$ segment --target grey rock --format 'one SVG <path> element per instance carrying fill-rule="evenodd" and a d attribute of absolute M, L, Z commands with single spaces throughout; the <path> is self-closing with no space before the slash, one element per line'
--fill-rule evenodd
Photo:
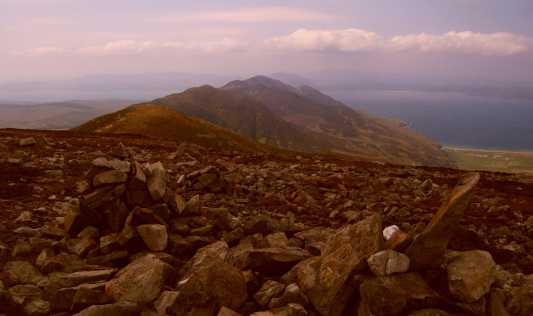
<path fill-rule="evenodd" d="M 271 280 L 267 280 L 262 286 L 259 291 L 254 294 L 254 299 L 260 306 L 264 307 L 268 306 L 271 299 L 278 296 L 282 294 L 285 288 L 285 285 L 281 283 Z"/>
<path fill-rule="evenodd" d="M 391 250 L 383 250 L 373 255 L 368 258 L 367 262 L 371 271 L 377 276 L 383 276 L 398 273 L 403 273 L 409 270 L 410 261 L 408 257 L 404 254 Z"/>
<path fill-rule="evenodd" d="M 453 253 L 447 266 L 448 282 L 450 293 L 457 299 L 463 302 L 472 303 L 478 300 L 490 291 L 491 286 L 495 280 L 495 263 L 489 252 L 477 250 Z"/>

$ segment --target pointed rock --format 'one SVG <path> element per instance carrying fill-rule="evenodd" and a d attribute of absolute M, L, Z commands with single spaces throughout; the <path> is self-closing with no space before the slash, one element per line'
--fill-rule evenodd
<path fill-rule="evenodd" d="M 416 269 L 439 266 L 443 262 L 444 256 L 447 246 L 453 235 L 454 231 L 463 215 L 465 210 L 469 205 L 473 189 L 480 179 L 480 175 L 476 173 L 463 178 L 455 188 L 446 204 L 444 204 L 434 216 L 423 232 L 416 236 L 410 246 L 407 248 L 406 253 L 410 258 L 412 267 Z"/>

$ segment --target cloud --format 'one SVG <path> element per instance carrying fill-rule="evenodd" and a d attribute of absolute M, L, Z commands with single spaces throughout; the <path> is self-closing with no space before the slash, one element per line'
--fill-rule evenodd
<path fill-rule="evenodd" d="M 77 49 L 76 52 L 85 55 L 106 55 L 126 53 L 139 53 L 159 47 L 159 44 L 152 41 L 146 41 L 124 40 L 117 40 L 100 45 L 84 47 Z"/>
<path fill-rule="evenodd" d="M 286 49 L 308 51 L 332 51 L 349 52 L 372 51 L 412 51 L 420 53 L 448 53 L 490 56 L 508 56 L 528 52 L 531 42 L 529 38 L 517 34 L 500 32 L 496 33 L 477 33 L 469 31 L 459 32 L 449 32 L 442 35 L 426 34 L 426 33 L 402 35 L 386 38 L 368 30 L 350 28 L 352 29 L 328 30 L 316 30 L 300 29 L 288 35 L 274 38 L 264 41 L 267 47 L 278 49 Z"/>
<path fill-rule="evenodd" d="M 382 46 L 383 39 L 376 33 L 360 29 L 350 28 L 352 29 L 334 30 L 316 30 L 300 29 L 286 36 L 278 37 L 266 41 L 267 46 L 281 49 L 312 50 L 317 51 L 330 50 L 350 52 L 376 50 Z"/>
<path fill-rule="evenodd" d="M 149 51 L 169 49 L 178 50 L 186 50 L 207 53 L 218 53 L 232 51 L 242 50 L 246 48 L 247 44 L 238 40 L 227 38 L 222 38 L 224 39 L 213 41 L 198 41 L 194 42 L 168 41 L 164 42 L 150 41 L 121 40 L 109 42 L 105 44 L 96 46 L 84 47 L 76 50 L 78 54 L 86 55 L 101 56 L 121 54 L 135 54 Z"/>
<path fill-rule="evenodd" d="M 18 51 L 13 51 L 11 54 L 15 56 L 32 57 L 36 57 L 50 55 L 58 55 L 62 54 L 66 52 L 66 50 L 62 48 L 50 46 L 46 46 L 44 47 L 39 47 Z"/>
<path fill-rule="evenodd" d="M 282 7 L 262 7 L 260 8 L 250 8 L 231 10 L 208 11 L 199 13 L 195 12 L 187 12 L 176 14 L 172 14 L 149 19 L 150 21 L 161 22 L 215 22 L 238 23 L 280 22 L 298 22 L 321 21 L 328 21 L 339 17 L 337 17 L 320 12 L 300 8 Z"/>
<path fill-rule="evenodd" d="M 389 43 L 392 50 L 412 50 L 424 53 L 456 53 L 490 56 L 508 56 L 521 53 L 528 51 L 529 41 L 526 37 L 517 34 L 500 32 L 498 33 L 477 33 L 468 31 L 462 32 L 451 32 L 441 35 L 434 35 L 425 33 L 399 36 L 393 37 Z"/>

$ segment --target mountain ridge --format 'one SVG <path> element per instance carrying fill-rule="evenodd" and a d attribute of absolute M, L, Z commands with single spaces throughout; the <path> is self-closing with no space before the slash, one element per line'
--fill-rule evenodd
<path fill-rule="evenodd" d="M 256 76 L 246 80 L 234 80 L 219 88 L 208 85 L 191 88 L 183 92 L 169 95 L 144 104 L 173 110 L 187 116 L 201 119 L 246 137 L 251 141 L 293 151 L 314 152 L 326 152 L 351 156 L 359 159 L 400 164 L 450 166 L 451 162 L 439 146 L 424 137 L 406 129 L 391 121 L 377 119 L 355 110 L 309 86 L 295 87 L 265 76 Z M 135 132 L 135 125 L 146 125 L 146 122 L 130 121 L 131 126 L 119 125 L 129 132 Z M 103 128 L 94 123 L 84 126 L 84 130 L 89 127 L 99 130 Z M 145 134 L 150 132 L 142 127 L 140 133 Z M 157 119 L 172 125 L 170 120 Z M 167 128 L 165 136 L 171 137 Z M 154 131 L 155 135 L 161 135 L 159 131 Z M 176 140 L 180 140 L 179 135 L 175 135 Z M 174 123 L 180 124 L 181 118 Z M 119 131 L 116 127 L 111 130 Z"/>

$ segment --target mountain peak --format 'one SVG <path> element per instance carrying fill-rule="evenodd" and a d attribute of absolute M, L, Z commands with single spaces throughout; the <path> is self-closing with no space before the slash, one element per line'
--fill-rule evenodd
<path fill-rule="evenodd" d="M 245 80 L 237 80 L 230 82 L 223 87 L 222 88 L 226 90 L 231 90 L 247 88 L 246 89 L 264 88 L 278 90 L 295 92 L 298 90 L 293 87 L 279 80 L 275 79 L 262 75 L 258 75 Z"/>

